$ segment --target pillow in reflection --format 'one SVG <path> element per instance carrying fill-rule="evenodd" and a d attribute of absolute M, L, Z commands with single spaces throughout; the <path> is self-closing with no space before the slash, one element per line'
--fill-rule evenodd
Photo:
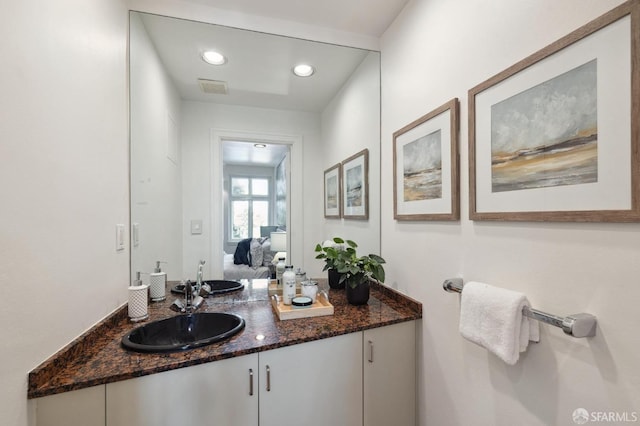
<path fill-rule="evenodd" d="M 261 239 L 253 238 L 250 244 L 250 259 L 251 265 L 254 269 L 263 265 L 263 247 L 261 243 Z"/>

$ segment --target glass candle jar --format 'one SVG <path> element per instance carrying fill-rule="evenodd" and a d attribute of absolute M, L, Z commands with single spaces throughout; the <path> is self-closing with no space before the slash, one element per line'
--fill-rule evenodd
<path fill-rule="evenodd" d="M 316 281 L 310 280 L 306 280 L 301 283 L 301 291 L 303 296 L 306 296 L 310 298 L 315 303 L 318 291 L 318 286 Z"/>

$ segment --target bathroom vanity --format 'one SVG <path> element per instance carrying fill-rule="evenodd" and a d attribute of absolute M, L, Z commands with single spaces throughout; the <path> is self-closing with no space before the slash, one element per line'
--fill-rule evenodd
<path fill-rule="evenodd" d="M 243 291 L 208 299 L 201 310 L 234 312 L 246 318 L 246 329 L 229 339 L 202 348 L 164 354 L 145 354 L 128 351 L 119 346 L 121 337 L 136 326 L 118 311 L 30 373 L 29 398 L 36 398 L 37 426 L 80 424 L 109 426 L 179 424 L 262 425 L 410 425 L 415 424 L 416 322 L 422 316 L 420 304 L 386 287 L 374 285 L 368 305 L 360 307 L 348 305 L 343 290 L 332 290 L 328 296 L 336 311 L 332 316 L 281 321 L 275 316 L 268 298 L 267 279 L 248 282 Z M 173 299 L 170 295 L 167 301 L 150 306 L 150 321 L 177 314 L 167 309 Z"/>

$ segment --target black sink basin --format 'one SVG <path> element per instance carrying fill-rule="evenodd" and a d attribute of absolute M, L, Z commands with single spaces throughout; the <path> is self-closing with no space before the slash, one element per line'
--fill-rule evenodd
<path fill-rule="evenodd" d="M 135 329 L 122 338 L 122 344 L 125 348 L 139 352 L 167 352 L 187 350 L 203 346 L 229 338 L 242 330 L 245 326 L 245 320 L 238 315 L 226 313 L 193 313 L 185 315 L 180 315 L 150 323 Z"/>
<path fill-rule="evenodd" d="M 233 291 L 240 290 L 244 288 L 243 284 L 237 281 L 225 280 L 207 280 L 202 282 L 202 284 L 207 284 L 210 286 L 212 295 L 221 294 Z M 178 284 L 172 287 L 171 292 L 175 294 L 184 294 L 184 284 Z"/>

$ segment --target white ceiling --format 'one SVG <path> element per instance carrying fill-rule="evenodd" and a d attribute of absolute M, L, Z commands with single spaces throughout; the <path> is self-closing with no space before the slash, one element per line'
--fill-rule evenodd
<path fill-rule="evenodd" d="M 186 100 L 279 109 L 318 112 L 322 111 L 369 52 L 364 50 L 316 42 L 149 14 L 141 14 L 142 21 L 168 73 L 182 98 Z M 282 0 L 187 0 L 186 2 L 239 12 L 244 14 L 274 18 L 342 31 L 379 37 L 396 17 L 408 0 L 326 0 L 320 1 Z M 280 161 L 283 154 L 280 146 L 275 145 L 259 151 L 250 144 L 235 143 L 225 144 L 224 155 L 228 162 L 236 164 L 249 163 L 259 158 L 261 163 L 274 165 Z M 227 95 L 203 93 L 197 79 L 224 81 L 229 89 Z M 201 59 L 202 52 L 208 49 L 218 50 L 229 59 L 224 66 L 211 66 Z M 298 62 L 308 62 L 316 67 L 316 73 L 310 78 L 300 78 L 293 75 L 291 68 Z"/>
<path fill-rule="evenodd" d="M 255 166 L 265 166 L 275 167 L 280 163 L 289 150 L 288 145 L 278 144 L 269 144 L 264 148 L 255 147 L 253 142 L 231 141 L 224 141 L 223 146 L 223 160 L 225 164 L 232 165 L 244 165 L 249 164 Z"/>
<path fill-rule="evenodd" d="M 304 0 L 187 0 L 187 2 L 254 15 L 269 17 L 359 34 L 380 37 L 397 16 L 409 0 L 324 0 L 320 1 Z"/>
<path fill-rule="evenodd" d="M 369 51 L 214 25 L 155 15 L 143 14 L 142 21 L 166 69 L 182 98 L 188 100 L 269 108 L 321 112 L 364 58 Z M 197 79 L 223 81 L 228 85 L 228 95 L 203 93 Z M 219 66 L 208 65 L 200 56 L 206 49 L 213 49 L 225 55 L 228 60 L 226 64 Z M 298 62 L 307 62 L 316 66 L 316 73 L 310 78 L 296 77 L 290 69 Z"/>

